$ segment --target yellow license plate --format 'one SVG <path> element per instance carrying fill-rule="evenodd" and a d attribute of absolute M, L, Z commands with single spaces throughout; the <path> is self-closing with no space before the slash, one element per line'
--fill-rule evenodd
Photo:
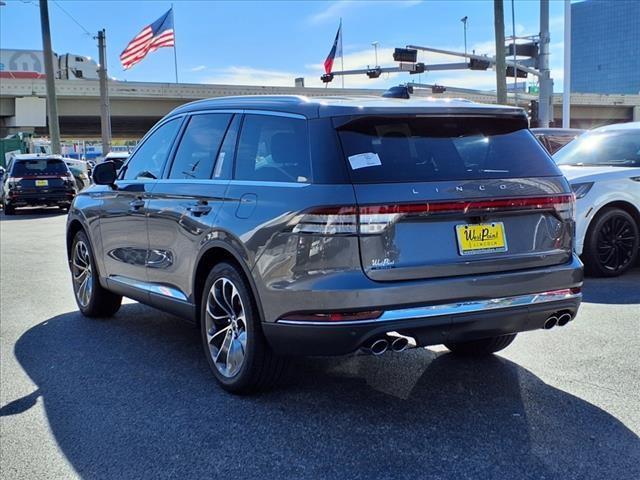
<path fill-rule="evenodd" d="M 48 180 L 35 180 L 35 186 L 40 187 L 48 186 Z"/>
<path fill-rule="evenodd" d="M 507 251 L 507 246 L 506 237 L 504 231 L 504 226 L 502 222 L 493 222 L 495 223 L 474 224 L 456 225 L 456 233 L 458 242 L 459 254 L 464 255 L 503 252 Z"/>

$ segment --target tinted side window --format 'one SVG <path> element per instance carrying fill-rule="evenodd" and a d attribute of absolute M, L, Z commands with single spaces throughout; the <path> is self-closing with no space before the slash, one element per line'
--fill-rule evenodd
<path fill-rule="evenodd" d="M 244 120 L 236 160 L 235 179 L 283 182 L 311 182 L 311 169 L 309 153 L 308 133 L 306 120 L 286 117 L 259 115 L 246 115 Z"/>
<path fill-rule="evenodd" d="M 177 118 L 167 122 L 154 131 L 144 142 L 131 158 L 127 164 L 124 172 L 123 179 L 130 180 L 142 178 L 153 179 L 160 177 L 164 163 L 169 153 L 172 143 L 182 120 Z"/>
<path fill-rule="evenodd" d="M 174 179 L 210 179 L 214 163 L 231 117 L 230 114 L 214 114 L 195 115 L 191 118 L 179 145 L 170 171 L 169 178 Z"/>

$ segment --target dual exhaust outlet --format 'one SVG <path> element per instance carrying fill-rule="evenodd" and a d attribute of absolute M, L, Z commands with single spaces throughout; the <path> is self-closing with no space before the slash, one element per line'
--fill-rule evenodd
<path fill-rule="evenodd" d="M 380 356 L 390 350 L 394 352 L 401 352 L 410 347 L 410 338 L 402 335 L 391 335 L 387 334 L 383 336 L 375 338 L 364 345 L 362 350 L 375 356 Z"/>
<path fill-rule="evenodd" d="M 570 322 L 573 318 L 569 312 L 557 312 L 546 319 L 544 325 L 544 329 L 548 330 L 556 326 L 563 326 Z"/>

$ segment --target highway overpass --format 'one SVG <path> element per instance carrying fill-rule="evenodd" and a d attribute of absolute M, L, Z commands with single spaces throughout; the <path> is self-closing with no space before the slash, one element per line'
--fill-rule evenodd
<path fill-rule="evenodd" d="M 380 95 L 384 90 L 368 89 L 343 89 L 332 86 L 325 88 L 279 87 L 201 84 L 187 84 L 110 81 L 109 88 L 112 117 L 112 127 L 114 139 L 138 139 L 159 119 L 176 106 L 194 100 L 211 97 L 235 95 L 287 94 L 305 95 L 314 97 L 332 95 Z M 1 78 L 0 83 L 0 137 L 18 131 L 33 131 L 46 136 L 46 94 L 45 81 L 41 79 L 13 79 Z M 85 80 L 56 80 L 56 87 L 62 137 L 67 139 L 96 138 L 100 137 L 99 81 Z M 572 94 L 572 127 L 589 128 L 610 123 L 640 120 L 640 95 Z M 476 102 L 495 103 L 495 97 L 489 94 L 452 93 L 446 92 L 435 96 L 466 98 Z M 561 124 L 561 95 L 554 96 L 554 116 L 557 126 Z M 432 96 L 430 90 L 416 90 L 416 96 Z M 520 106 L 526 106 L 529 100 L 522 100 Z"/>

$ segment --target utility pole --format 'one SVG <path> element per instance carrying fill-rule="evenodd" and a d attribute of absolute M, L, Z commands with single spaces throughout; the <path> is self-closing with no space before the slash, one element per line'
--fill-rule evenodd
<path fill-rule="evenodd" d="M 108 86 L 106 47 L 105 30 L 103 29 L 98 32 L 99 64 L 98 73 L 99 77 L 100 99 L 101 123 L 102 149 L 103 156 L 110 152 L 111 144 L 111 119 Z"/>
<path fill-rule="evenodd" d="M 571 5 L 570 0 L 564 0 L 564 67 L 563 90 L 562 123 L 563 128 L 570 128 L 570 107 L 571 85 Z"/>
<path fill-rule="evenodd" d="M 539 126 L 543 128 L 548 128 L 552 117 L 552 106 L 551 104 L 553 92 L 553 82 L 550 77 L 549 62 L 549 45 L 550 41 L 549 26 L 549 0 L 540 0 L 540 42 L 539 65 L 540 76 L 539 77 Z"/>
<path fill-rule="evenodd" d="M 55 86 L 55 77 L 49 20 L 48 7 L 47 0 L 40 0 L 40 14 L 45 66 L 47 100 L 48 122 L 52 153 L 57 154 L 61 154 L 60 135 Z"/>
<path fill-rule="evenodd" d="M 504 32 L 504 11 L 503 0 L 494 0 L 494 18 L 495 40 L 496 55 L 495 56 L 496 82 L 497 104 L 507 105 L 506 78 L 505 41 Z"/>

